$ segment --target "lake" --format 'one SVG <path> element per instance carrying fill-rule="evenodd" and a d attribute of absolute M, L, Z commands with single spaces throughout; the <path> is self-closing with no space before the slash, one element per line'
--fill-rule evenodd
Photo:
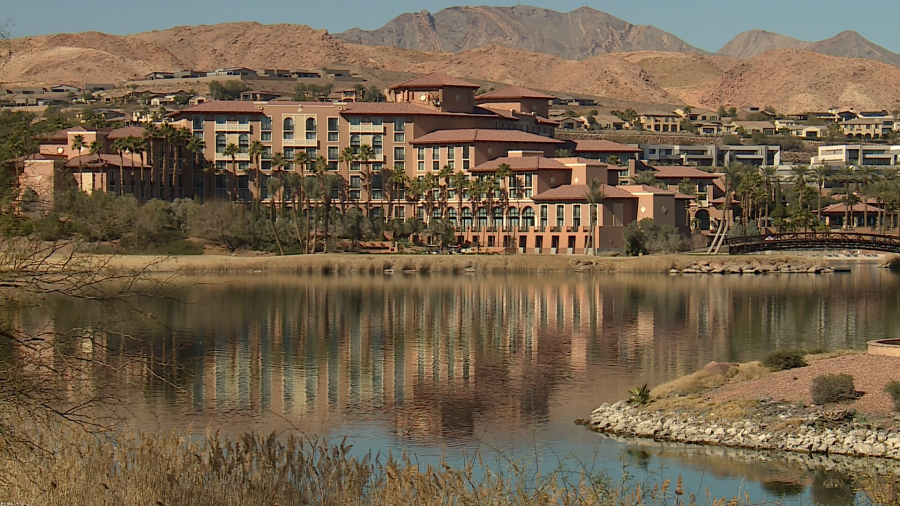
<path fill-rule="evenodd" d="M 838 504 L 854 497 L 841 475 L 761 452 L 703 451 L 645 442 L 618 442 L 573 424 L 600 404 L 627 398 L 627 389 L 647 383 L 651 386 L 693 372 L 711 361 L 750 361 L 774 349 L 863 349 L 867 340 L 900 337 L 900 276 L 866 263 L 853 264 L 851 274 L 730 276 L 606 274 L 536 275 L 359 275 L 329 276 L 257 275 L 196 278 L 135 301 L 143 316 L 121 310 L 113 327 L 138 339 L 105 350 L 129 388 L 127 418 L 139 427 L 153 430 L 191 427 L 200 435 L 207 427 L 228 436 L 251 430 L 266 432 L 298 430 L 331 438 L 347 437 L 357 453 L 410 451 L 419 463 L 447 462 L 457 466 L 480 451 L 489 465 L 503 466 L 511 459 L 550 469 L 560 464 L 606 470 L 616 479 L 624 467 L 638 479 L 684 476 L 685 491 L 727 496 L 746 493 L 755 501 L 779 499 Z M 22 319 L 23 324 L 51 323 L 58 329 L 77 327 L 99 316 L 102 310 L 86 302 L 62 304 Z"/>

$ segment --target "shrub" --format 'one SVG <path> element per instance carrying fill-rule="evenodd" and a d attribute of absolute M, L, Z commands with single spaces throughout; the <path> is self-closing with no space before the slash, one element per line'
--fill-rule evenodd
<path fill-rule="evenodd" d="M 781 371 L 806 366 L 807 364 L 804 359 L 804 354 L 800 351 L 792 351 L 776 350 L 765 355 L 761 361 L 763 366 L 773 371 Z"/>
<path fill-rule="evenodd" d="M 893 403 L 893 407 L 894 411 L 900 411 L 900 381 L 895 380 L 890 382 L 885 386 L 884 390 L 891 398 Z"/>
<path fill-rule="evenodd" d="M 645 382 L 643 386 L 639 387 L 635 387 L 629 390 L 630 397 L 627 402 L 630 405 L 644 405 L 648 403 L 650 399 L 650 390 Z"/>
<path fill-rule="evenodd" d="M 811 399 L 814 404 L 819 405 L 856 399 L 858 396 L 854 386 L 853 377 L 848 374 L 839 374 L 835 375 L 823 375 L 813 378 L 810 390 Z"/>

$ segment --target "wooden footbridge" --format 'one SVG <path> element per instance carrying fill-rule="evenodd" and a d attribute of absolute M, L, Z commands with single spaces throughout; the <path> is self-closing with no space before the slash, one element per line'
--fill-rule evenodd
<path fill-rule="evenodd" d="M 765 251 L 809 250 L 867 250 L 900 253 L 900 237 L 884 235 L 847 232 L 790 232 L 751 236 L 739 236 L 725 239 L 725 244 L 730 254 L 741 254 Z"/>

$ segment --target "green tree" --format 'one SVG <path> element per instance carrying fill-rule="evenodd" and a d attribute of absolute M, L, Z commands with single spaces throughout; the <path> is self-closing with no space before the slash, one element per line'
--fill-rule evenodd
<path fill-rule="evenodd" d="M 120 159 L 119 172 L 118 192 L 120 196 L 124 196 L 124 153 L 128 148 L 128 141 L 124 138 L 116 138 L 110 148 L 117 153 Z"/>
<path fill-rule="evenodd" d="M 78 134 L 73 137 L 73 141 L 71 147 L 72 151 L 77 151 L 79 155 L 79 188 L 82 188 L 83 182 L 84 161 L 82 155 L 82 151 L 88 147 L 83 135 Z"/>
<path fill-rule="evenodd" d="M 798 207 L 803 208 L 803 190 L 806 186 L 809 180 L 811 174 L 809 166 L 804 165 L 796 165 L 791 168 L 791 182 L 793 182 L 795 190 L 798 196 Z"/>
<path fill-rule="evenodd" d="M 284 256 L 284 250 L 276 222 L 276 197 L 283 187 L 283 182 L 281 178 L 277 177 L 269 177 L 266 182 L 268 191 L 271 197 L 269 205 L 269 214 L 271 227 L 279 252 L 280 256 Z"/>
<path fill-rule="evenodd" d="M 247 152 L 249 156 L 255 163 L 254 165 L 256 174 L 255 175 L 256 184 L 257 184 L 255 199 L 259 200 L 261 193 L 261 175 L 262 177 L 261 168 L 261 157 L 265 152 L 265 148 L 260 140 L 253 140 L 250 144 Z"/>
<path fill-rule="evenodd" d="M 697 195 L 696 188 L 696 184 L 689 178 L 683 178 L 678 184 L 677 191 L 685 195 L 695 196 Z"/>
<path fill-rule="evenodd" d="M 813 170 L 816 180 L 818 189 L 817 196 L 817 219 L 820 224 L 822 221 L 822 197 L 826 181 L 830 178 L 831 172 L 831 168 L 828 166 L 816 166 Z"/>
<path fill-rule="evenodd" d="M 230 175 L 232 180 L 235 181 L 233 191 L 233 197 L 234 201 L 238 201 L 238 194 L 236 180 L 236 169 L 237 165 L 236 156 L 240 153 L 240 149 L 235 143 L 228 143 L 223 150 L 223 155 L 231 159 L 232 167 L 231 173 Z"/>
<path fill-rule="evenodd" d="M 658 180 L 656 176 L 656 172 L 652 170 L 644 170 L 646 171 L 637 172 L 632 178 L 633 184 L 638 185 L 654 186 L 655 187 L 663 188 L 666 186 L 664 182 Z"/>

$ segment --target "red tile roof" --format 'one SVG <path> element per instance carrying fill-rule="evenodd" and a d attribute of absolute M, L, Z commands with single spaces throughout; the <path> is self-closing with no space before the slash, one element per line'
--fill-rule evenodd
<path fill-rule="evenodd" d="M 171 113 L 170 116 L 188 113 L 248 113 L 261 113 L 259 105 L 249 101 L 225 101 L 217 100 L 206 102 Z"/>
<path fill-rule="evenodd" d="M 65 129 L 52 132 L 36 135 L 35 139 L 39 140 L 52 141 L 67 141 L 68 137 L 67 135 L 68 131 Z"/>
<path fill-rule="evenodd" d="M 542 99 L 551 100 L 556 97 L 515 85 L 511 85 L 501 89 L 488 92 L 475 97 L 475 101 L 490 100 L 510 100 L 526 98 L 533 99 Z"/>
<path fill-rule="evenodd" d="M 432 73 L 410 79 L 394 85 L 388 89 L 421 88 L 436 88 L 448 86 L 453 87 L 461 87 L 477 89 L 480 86 L 461 79 L 438 73 Z"/>
<path fill-rule="evenodd" d="M 659 194 L 674 195 L 675 192 L 669 190 L 647 185 L 623 185 L 622 188 L 632 193 L 648 193 Z"/>
<path fill-rule="evenodd" d="M 475 129 L 455 129 L 453 130 L 440 130 L 426 134 L 409 142 L 414 145 L 421 144 L 438 144 L 488 142 L 506 142 L 532 144 L 562 144 L 562 141 L 551 138 L 517 130 Z"/>
<path fill-rule="evenodd" d="M 681 166 L 654 166 L 653 168 L 656 172 L 656 179 L 682 179 L 686 178 L 691 179 L 716 179 L 722 176 L 691 167 Z"/>
<path fill-rule="evenodd" d="M 83 162 L 84 168 L 94 168 L 110 166 L 120 167 L 120 157 L 116 154 L 101 154 L 99 155 L 84 155 L 72 158 L 66 164 L 66 168 L 78 168 Z M 125 168 L 150 168 L 150 166 L 145 164 L 140 160 L 134 160 L 126 155 L 123 159 Z"/>
<path fill-rule="evenodd" d="M 107 135 L 107 139 L 111 139 L 113 140 L 123 138 L 130 136 L 137 137 L 141 137 L 146 129 L 142 127 L 130 126 L 120 128 L 112 131 Z"/>
<path fill-rule="evenodd" d="M 606 140 L 596 139 L 587 139 L 585 140 L 574 140 L 576 146 L 574 152 L 610 153 L 641 153 L 641 149 Z"/>
<path fill-rule="evenodd" d="M 691 200 L 696 199 L 696 197 L 691 195 L 684 194 L 679 192 L 675 192 L 675 198 L 678 200 Z"/>
<path fill-rule="evenodd" d="M 557 170 L 571 170 L 570 168 L 555 159 L 538 156 L 526 156 L 522 157 L 503 157 L 488 161 L 470 169 L 470 172 L 494 172 L 502 164 L 508 164 L 513 171 Z"/>
<path fill-rule="evenodd" d="M 564 201 L 587 202 L 586 195 L 588 191 L 588 185 L 562 185 L 543 192 L 533 197 L 533 201 Z M 606 198 L 638 198 L 630 193 L 617 187 L 603 184 L 601 187 Z"/>
<path fill-rule="evenodd" d="M 407 103 L 381 102 L 357 102 L 344 106 L 343 114 L 360 114 L 365 115 L 372 114 L 395 115 L 449 115 L 453 114 L 430 108 Z"/>
<path fill-rule="evenodd" d="M 865 212 L 874 213 L 881 212 L 880 208 L 860 203 L 852 205 L 849 212 L 854 213 L 861 213 Z M 846 205 L 843 203 L 836 203 L 822 209 L 822 214 L 844 214 L 847 212 Z"/>

